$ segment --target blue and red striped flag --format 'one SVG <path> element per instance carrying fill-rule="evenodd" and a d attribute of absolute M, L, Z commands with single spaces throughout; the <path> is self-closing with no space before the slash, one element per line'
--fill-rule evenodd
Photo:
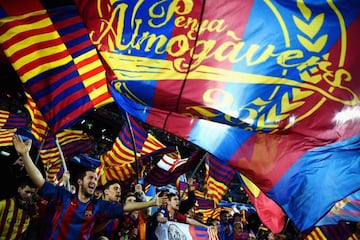
<path fill-rule="evenodd" d="M 112 71 L 112 94 L 119 106 L 137 118 L 149 124 L 181 137 L 204 149 L 246 176 L 265 194 L 282 208 L 298 229 L 303 230 L 312 226 L 331 209 L 334 204 L 359 188 L 360 182 L 359 154 L 360 138 L 360 83 L 359 52 L 357 47 L 360 34 L 360 2 L 356 0 L 344 1 L 339 0 L 329 1 L 321 0 L 314 4 L 311 0 L 284 2 L 279 0 L 271 1 L 242 1 L 230 0 L 225 3 L 216 0 L 179 2 L 150 0 L 141 2 L 124 1 L 120 4 L 104 1 L 99 5 L 91 1 L 76 1 L 78 10 L 93 34 L 91 39 Z"/>
<path fill-rule="evenodd" d="M 74 5 L 62 8 L 47 10 L 43 9 L 21 15 L 16 15 L 0 19 L 0 45 L 20 78 L 26 90 L 32 97 L 50 128 L 52 134 L 60 131 L 73 124 L 86 113 L 111 102 L 112 98 L 108 92 L 105 72 L 96 50 L 90 41 L 88 32 Z M 11 11 L 11 7 L 7 6 L 6 10 Z M 13 8 L 18 7 L 13 4 Z"/>
<path fill-rule="evenodd" d="M 359 239 L 356 235 L 354 228 L 354 227 L 344 221 L 340 221 L 339 223 L 330 225 L 317 226 L 315 227 L 310 229 L 303 233 L 304 237 L 303 239 L 306 240 L 337 240 L 342 239 L 353 240 L 357 240 Z"/>
<path fill-rule="evenodd" d="M 208 154 L 205 160 L 206 176 L 205 174 L 204 184 L 205 188 L 206 198 L 214 200 L 216 205 L 222 200 L 228 189 L 234 177 L 236 172 L 234 168 L 230 166 L 225 163 L 220 161 L 210 154 Z"/>
<path fill-rule="evenodd" d="M 59 181 L 58 176 L 59 171 L 64 167 L 63 164 L 60 151 L 62 152 L 65 161 L 69 161 L 73 157 L 78 154 L 83 153 L 88 154 L 94 149 L 94 145 L 87 134 L 80 130 L 64 129 L 66 130 L 62 131 L 55 135 L 49 135 L 45 138 L 44 143 L 40 150 L 40 157 L 44 167 L 46 174 L 47 179 L 52 182 Z M 58 142 L 61 149 L 59 149 L 56 143 L 56 137 Z"/>

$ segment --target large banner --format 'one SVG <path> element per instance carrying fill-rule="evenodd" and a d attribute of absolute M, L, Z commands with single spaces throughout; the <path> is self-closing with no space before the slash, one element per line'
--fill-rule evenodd
<path fill-rule="evenodd" d="M 275 0 L 271 1 L 255 0 L 204 1 L 182 0 L 166 1 L 150 0 L 144 1 L 76 0 L 77 7 L 89 30 L 91 39 L 104 59 L 113 97 L 121 108 L 142 121 L 177 135 L 203 148 L 247 177 L 268 197 L 278 204 L 293 221 L 298 229 L 304 230 L 313 226 L 340 200 L 359 190 L 360 182 L 359 154 L 360 140 L 360 67 L 360 52 L 358 45 L 360 34 L 360 1 L 356 0 Z"/>
<path fill-rule="evenodd" d="M 212 240 L 218 240 L 217 234 L 215 230 L 216 229 L 208 229 L 203 227 L 199 227 L 177 222 L 167 221 L 169 222 L 167 222 L 163 224 L 159 223 L 157 227 L 155 232 L 158 239 L 165 240 L 203 240 L 207 239 Z"/>

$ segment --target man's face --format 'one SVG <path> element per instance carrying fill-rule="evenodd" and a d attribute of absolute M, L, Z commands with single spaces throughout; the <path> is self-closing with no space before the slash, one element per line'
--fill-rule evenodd
<path fill-rule="evenodd" d="M 228 221 L 228 213 L 222 213 L 220 216 L 220 220 L 225 223 L 229 222 Z"/>
<path fill-rule="evenodd" d="M 233 228 L 235 233 L 238 235 L 243 232 L 243 227 L 241 223 L 240 222 L 236 222 L 236 224 L 233 224 Z"/>
<path fill-rule="evenodd" d="M 179 202 L 180 204 L 179 197 L 177 196 L 172 196 L 170 200 L 168 200 L 168 206 L 174 210 L 179 210 Z"/>
<path fill-rule="evenodd" d="M 109 186 L 109 188 L 104 190 L 105 195 L 105 199 L 111 201 L 118 202 L 120 201 L 121 193 L 121 188 L 120 184 L 116 183 L 113 184 Z"/>
<path fill-rule="evenodd" d="M 30 201 L 32 197 L 35 193 L 35 188 L 32 188 L 27 185 L 23 187 L 19 187 L 18 190 L 19 195 L 21 199 L 21 200 L 26 201 Z"/>
<path fill-rule="evenodd" d="M 85 196 L 89 197 L 93 196 L 94 193 L 96 188 L 98 179 L 96 173 L 92 171 L 87 171 L 86 174 L 83 179 L 78 180 L 79 186 L 79 188 Z"/>
<path fill-rule="evenodd" d="M 128 196 L 125 200 L 125 204 L 128 203 L 132 202 L 136 202 L 136 197 L 134 196 Z"/>

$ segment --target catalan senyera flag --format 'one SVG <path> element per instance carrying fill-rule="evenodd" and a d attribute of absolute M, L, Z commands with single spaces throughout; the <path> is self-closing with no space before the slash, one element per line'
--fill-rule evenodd
<path fill-rule="evenodd" d="M 71 5 L 62 8 L 46 9 L 0 18 L 0 45 L 22 82 L 26 91 L 32 96 L 49 127 L 51 133 L 56 133 L 70 126 L 86 113 L 113 101 L 108 91 L 104 68 L 99 58 L 96 50 L 89 39 L 89 34 L 77 12 L 75 6 Z M 6 6 L 5 10 L 11 12 L 11 6 Z M 14 3 L 13 8 L 17 7 Z"/>
<path fill-rule="evenodd" d="M 360 34 L 360 1 L 322 0 L 316 1 L 306 0 L 285 2 L 280 0 L 268 1 L 254 0 L 221 2 L 216 0 L 176 2 L 172 1 L 124 1 L 120 2 L 77 0 L 76 4 L 82 17 L 92 34 L 91 38 L 109 68 L 108 77 L 111 81 L 113 97 L 121 108 L 142 121 L 183 138 L 206 150 L 250 179 L 268 197 L 281 207 L 300 231 L 310 228 L 340 200 L 359 189 L 360 181 L 359 155 L 360 137 L 359 111 L 360 77 L 358 41 Z"/>
<path fill-rule="evenodd" d="M 0 128 L 5 129 L 19 128 L 23 128 L 27 126 L 28 120 L 26 117 L 19 114 L 15 114 L 5 110 L 1 110 L 0 108 Z"/>
<path fill-rule="evenodd" d="M 99 157 L 102 165 L 102 173 L 99 180 L 99 185 L 104 185 L 107 181 L 117 179 L 122 181 L 133 180 L 136 173 L 136 169 L 135 154 L 137 159 L 144 155 L 148 154 L 164 147 L 165 145 L 163 144 L 152 135 L 146 132 L 146 131 L 137 120 L 130 116 L 129 119 L 129 123 L 125 123 L 121 129 L 111 149 Z M 131 139 L 133 135 L 134 139 Z"/>
<path fill-rule="evenodd" d="M 13 146 L 13 138 L 17 130 L 18 129 L 0 129 L 0 145 L 1 147 L 8 146 Z"/>
<path fill-rule="evenodd" d="M 198 206 L 195 207 L 195 212 L 198 213 L 198 212 L 203 214 L 203 221 L 206 222 L 208 218 L 216 218 L 214 209 L 215 210 L 217 207 L 219 205 L 214 203 L 216 202 L 212 199 L 207 199 L 205 193 L 199 190 L 195 190 L 194 192 L 195 194 Z"/>
<path fill-rule="evenodd" d="M 29 93 L 25 92 L 25 95 L 27 99 L 27 101 L 24 106 L 27 109 L 31 119 L 31 123 L 30 130 L 35 140 L 33 144 L 35 144 L 39 149 L 45 140 L 45 139 L 48 135 L 49 131 L 48 125 L 39 109 L 38 108 L 35 102 Z"/>

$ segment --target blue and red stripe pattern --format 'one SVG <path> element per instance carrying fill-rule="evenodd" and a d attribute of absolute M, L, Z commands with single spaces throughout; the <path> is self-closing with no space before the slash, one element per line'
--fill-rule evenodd
<path fill-rule="evenodd" d="M 23 83 L 25 88 L 32 96 L 52 132 L 57 132 L 73 124 L 83 115 L 93 109 L 109 103 L 112 99 L 107 90 L 105 71 L 91 42 L 87 30 L 73 5 L 59 9 L 42 10 L 22 15 L 0 19 L 1 24 L 0 31 L 0 43 L 4 51 Z"/>
<path fill-rule="evenodd" d="M 350 226 L 352 225 L 343 221 L 338 222 L 340 223 L 335 224 L 319 226 L 312 228 L 308 230 L 303 233 L 304 238 L 302 239 L 307 240 L 336 240 L 341 239 L 354 240 L 358 240 L 358 238 L 355 233 L 354 226 Z"/>
<path fill-rule="evenodd" d="M 214 200 L 217 205 L 223 198 L 234 177 L 236 172 L 234 168 L 230 166 L 226 163 L 220 161 L 210 154 L 208 154 L 205 160 L 206 173 L 204 182 L 205 188 L 206 198 Z"/>

